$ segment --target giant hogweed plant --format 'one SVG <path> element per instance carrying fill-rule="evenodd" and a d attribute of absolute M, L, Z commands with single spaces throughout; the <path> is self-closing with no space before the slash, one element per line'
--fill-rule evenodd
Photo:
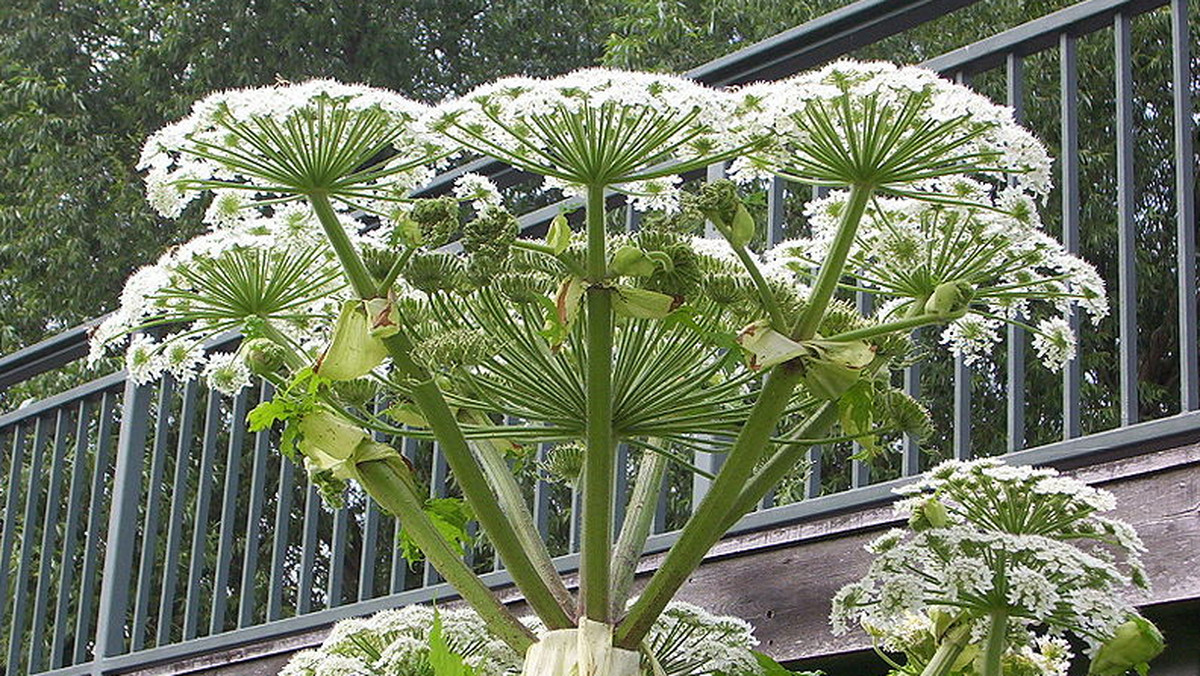
<path fill-rule="evenodd" d="M 587 70 L 548 80 L 507 77 L 431 109 L 382 90 L 323 81 L 217 93 L 198 102 L 190 116 L 152 135 L 142 154 L 149 199 L 164 216 L 178 216 L 189 202 L 209 191 L 208 232 L 131 277 L 118 312 L 96 332 L 94 354 L 132 333 L 125 359 L 132 377 L 146 382 L 166 370 L 185 380 L 202 372 L 213 387 L 235 392 L 256 373 L 274 382 L 278 393 L 250 416 L 254 427 L 282 424 L 281 449 L 304 465 L 332 501 L 351 480 L 400 519 L 409 548 L 419 549 L 504 643 L 525 656 L 526 674 L 661 672 L 648 637 L 679 588 L 717 540 L 779 481 L 797 470 L 809 446 L 851 439 L 878 453 L 902 433 L 919 435 L 928 423 L 924 409 L 891 386 L 895 370 L 912 359 L 908 336 L 916 327 L 941 325 L 952 348 L 974 355 L 989 345 L 997 322 L 1019 322 L 1031 330 L 1046 364 L 1056 368 L 1073 354 L 1074 338 L 1060 316 L 1079 303 L 1099 317 L 1106 309 L 1101 278 L 1039 230 L 1036 202 L 1047 193 L 1050 159 L 1004 107 L 919 69 L 841 62 L 783 81 L 718 91 L 669 75 Z M 509 456 L 540 442 L 556 444 L 549 468 L 576 485 L 582 496 L 582 545 L 578 593 L 569 591 L 556 571 L 510 468 Z M 466 173 L 447 196 L 415 200 L 410 194 L 436 171 L 469 156 L 490 156 L 533 174 L 583 203 L 582 223 L 556 217 L 544 238 L 526 237 L 488 179 Z M 686 462 L 694 449 L 724 455 L 720 472 L 640 596 L 632 598 L 634 564 L 643 550 L 666 466 Z M 760 253 L 749 248 L 756 228 L 737 186 L 775 176 L 832 189 L 813 206 L 815 234 Z M 462 522 L 476 520 L 546 631 L 534 636 L 464 564 Z M 430 504 L 388 436 L 437 440 L 461 491 L 463 502 Z M 623 523 L 614 523 L 615 457 L 620 442 L 639 450 L 637 474 Z M 606 201 L 616 193 L 650 213 L 641 231 L 621 234 L 606 229 Z M 725 162 L 734 180 L 684 187 L 681 175 Z M 880 296 L 879 312 L 864 316 L 837 296 L 852 289 Z M 234 328 L 246 337 L 236 352 L 205 354 L 205 341 Z"/>

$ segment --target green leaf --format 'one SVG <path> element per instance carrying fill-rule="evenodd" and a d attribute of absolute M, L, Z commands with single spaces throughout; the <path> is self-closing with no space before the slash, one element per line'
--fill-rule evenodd
<path fill-rule="evenodd" d="M 453 652 L 444 636 L 440 615 L 435 608 L 434 621 L 429 638 L 429 653 L 428 660 L 434 676 L 476 676 L 476 670 L 465 663 L 463 657 Z"/>
<path fill-rule="evenodd" d="M 762 671 L 763 676 L 823 676 L 823 672 L 815 671 L 796 672 L 788 669 L 767 655 L 757 651 L 751 651 L 754 657 Z"/>
<path fill-rule="evenodd" d="M 319 407 L 319 396 L 322 389 L 328 386 L 330 381 L 317 375 L 308 367 L 296 373 L 286 387 L 276 392 L 271 400 L 262 402 L 249 412 L 247 419 L 248 426 L 251 431 L 260 431 L 268 429 L 278 422 L 284 424 L 279 451 L 291 460 L 298 461 L 298 445 L 301 435 L 298 425 L 299 421 Z"/>
<path fill-rule="evenodd" d="M 848 435 L 862 435 L 857 440 L 862 449 L 857 455 L 861 459 L 870 459 L 877 456 L 881 449 L 876 435 L 867 434 L 872 429 L 876 394 L 874 384 L 869 380 L 860 380 L 843 393 L 838 401 L 839 417 L 844 433 Z"/>
<path fill-rule="evenodd" d="M 423 510 L 446 540 L 460 548 L 464 554 L 474 544 L 474 539 L 468 529 L 468 525 L 475 518 L 467 502 L 459 498 L 434 498 L 427 501 Z M 414 563 L 422 559 L 421 550 L 408 534 L 407 530 L 402 527 L 399 536 L 399 545 L 402 554 L 407 561 Z"/>
<path fill-rule="evenodd" d="M 248 429 L 256 432 L 268 429 L 277 421 L 287 420 L 288 414 L 288 405 L 281 398 L 274 398 L 270 400 L 261 402 L 251 410 L 247 416 Z"/>

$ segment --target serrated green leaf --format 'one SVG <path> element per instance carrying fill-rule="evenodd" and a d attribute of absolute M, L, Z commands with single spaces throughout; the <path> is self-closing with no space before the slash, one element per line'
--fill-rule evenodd
<path fill-rule="evenodd" d="M 465 663 L 463 657 L 453 652 L 445 638 L 440 615 L 435 609 L 434 620 L 429 639 L 429 653 L 428 660 L 434 676 L 475 676 L 477 671 Z"/>

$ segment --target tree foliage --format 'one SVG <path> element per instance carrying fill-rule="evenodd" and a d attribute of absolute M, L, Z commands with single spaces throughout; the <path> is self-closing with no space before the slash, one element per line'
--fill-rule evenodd
<path fill-rule="evenodd" d="M 0 355 L 112 308 L 130 270 L 155 259 L 164 248 L 198 233 L 199 216 L 168 223 L 154 216 L 146 204 L 135 163 L 146 134 L 185 114 L 192 101 L 215 89 L 268 84 L 276 80 L 328 77 L 391 88 L 430 102 L 505 73 L 551 74 L 594 62 L 600 56 L 603 34 L 597 8 L 585 3 L 503 0 L 337 2 L 333 0 L 149 0 L 14 0 L 0 9 L 0 254 Z"/>

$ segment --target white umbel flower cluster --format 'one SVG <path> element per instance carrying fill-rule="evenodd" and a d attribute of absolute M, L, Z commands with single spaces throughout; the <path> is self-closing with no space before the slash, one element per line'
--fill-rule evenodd
<path fill-rule="evenodd" d="M 678 195 L 673 180 L 655 180 L 678 172 L 659 168 L 666 163 L 697 166 L 741 149 L 745 133 L 731 128 L 733 99 L 729 95 L 681 77 L 592 68 L 549 79 L 518 77 L 502 78 L 437 106 L 428 120 L 429 128 L 476 152 L 497 157 L 513 165 L 547 177 L 549 185 L 572 193 L 576 186 L 598 183 L 623 187 L 637 198 L 640 206 L 673 209 Z"/>
<path fill-rule="evenodd" d="M 200 196 L 200 188 L 227 184 L 231 190 L 218 196 L 209 211 L 208 219 L 217 221 L 237 207 L 238 198 L 229 192 L 242 192 L 241 200 L 294 194 L 292 180 L 315 167 L 290 166 L 288 180 L 261 170 L 270 164 L 249 160 L 262 152 L 255 144 L 268 137 L 288 141 L 307 137 L 314 143 L 319 125 L 323 134 L 339 134 L 340 138 L 325 138 L 327 147 L 341 147 L 359 142 L 365 126 L 372 125 L 375 139 L 385 139 L 388 147 L 377 150 L 394 150 L 396 164 L 439 156 L 446 151 L 443 141 L 421 133 L 419 123 L 427 113 L 426 107 L 391 91 L 328 80 L 313 80 L 301 83 L 216 92 L 195 103 L 190 115 L 152 134 L 144 146 L 137 168 L 146 172 L 147 196 L 152 206 L 165 217 L 177 218 L 189 202 Z M 425 165 L 404 170 L 354 186 L 363 207 L 372 205 L 376 197 L 385 198 L 421 185 L 433 176 Z M 348 122 L 330 120 L 335 108 Z"/>
<path fill-rule="evenodd" d="M 954 181 L 953 193 L 965 200 L 964 204 L 941 204 L 910 198 L 878 198 L 868 207 L 852 245 L 848 266 L 864 289 L 885 299 L 879 315 L 882 320 L 894 320 L 924 309 L 940 285 L 959 284 L 965 291 L 966 314 L 947 326 L 940 341 L 971 364 L 988 356 L 1000 339 L 1000 330 L 1005 322 L 1018 322 L 1025 327 L 1033 319 L 1034 348 L 1045 365 L 1055 371 L 1075 356 L 1075 335 L 1062 316 L 1078 307 L 1096 324 L 1109 314 L 1105 282 L 1094 267 L 1068 251 L 1042 229 L 1034 205 L 1027 196 L 1009 195 L 1000 209 L 969 205 L 986 199 L 987 185 L 962 177 Z M 848 196 L 842 191 L 808 203 L 806 211 L 812 226 L 812 237 L 782 242 L 766 254 L 769 261 L 789 267 L 803 278 L 830 252 Z"/>
<path fill-rule="evenodd" d="M 1051 161 L 1043 145 L 1016 122 L 1011 109 L 925 69 L 880 62 L 842 61 L 780 81 L 751 85 L 737 90 L 736 122 L 728 125 L 766 144 L 736 162 L 731 174 L 743 181 L 779 173 L 807 182 L 837 186 L 870 183 L 883 190 L 942 200 L 947 195 L 937 181 L 948 176 L 972 175 L 985 178 L 999 187 L 1006 187 L 1009 174 L 1021 176 L 1016 188 L 1042 197 L 1049 192 Z"/>
<path fill-rule="evenodd" d="M 347 619 L 337 623 L 319 648 L 296 653 L 279 676 L 329 676 L 383 674 L 390 676 L 429 676 L 429 638 L 434 622 L 434 609 L 428 606 L 415 605 L 381 612 L 371 617 Z M 697 606 L 682 602 L 671 602 L 645 640 L 665 674 L 672 676 L 759 676 L 763 671 L 751 652 L 757 644 L 751 625 L 735 617 L 714 615 Z M 436 610 L 448 646 L 481 676 L 505 676 L 520 673 L 523 658 L 488 632 L 483 620 L 473 610 L 462 608 Z M 534 616 L 522 619 L 538 636 L 546 633 L 545 627 Z"/>
<path fill-rule="evenodd" d="M 415 605 L 393 610 L 387 610 L 370 617 L 344 620 L 336 624 L 327 638 L 319 648 L 300 652 L 293 657 L 281 672 L 279 676 L 363 676 L 371 674 L 386 674 L 390 676 L 427 676 L 432 672 L 428 661 L 430 633 L 434 625 L 435 610 L 429 606 Z M 444 636 L 451 650 L 463 657 L 466 664 L 475 669 L 478 676 L 503 676 L 519 672 L 521 659 L 513 650 L 489 634 L 483 622 L 473 610 L 455 608 L 436 610 Z"/>
<path fill-rule="evenodd" d="M 240 352 L 209 354 L 207 344 L 230 331 L 254 331 L 265 323 L 307 352 L 316 352 L 323 344 L 338 303 L 347 295 L 339 267 L 307 207 L 292 204 L 264 217 L 254 210 L 240 212 L 235 218 L 163 254 L 153 265 L 145 266 L 127 280 L 118 308 L 90 336 L 89 363 L 95 363 L 133 332 L 167 327 L 171 332 L 160 338 L 141 332 L 129 341 L 124 360 L 131 376 L 142 385 L 169 373 L 183 383 L 202 375 L 210 387 L 229 394 L 249 384 L 251 377 Z"/>
<path fill-rule="evenodd" d="M 893 529 L 867 546 L 876 557 L 866 577 L 841 589 L 834 600 L 831 618 L 836 633 L 848 632 L 851 623 L 859 623 L 884 640 L 904 645 L 912 637 L 911 617 L 942 613 L 979 625 L 975 630 L 983 632 L 990 613 L 1001 607 L 1008 613 L 1017 644 L 1035 644 L 1037 628 L 1045 626 L 1055 635 L 1070 631 L 1085 641 L 1091 654 L 1135 612 L 1125 592 L 1128 587 L 1148 587 L 1140 556 L 1145 549 L 1130 525 L 1097 515 L 1114 507 L 1112 495 L 1047 469 L 1008 466 L 993 458 L 969 462 L 949 461 L 933 469 L 927 477 L 901 490 L 907 497 L 896 504 L 898 512 L 909 517 L 915 531 Z"/>
<path fill-rule="evenodd" d="M 646 644 L 655 655 L 663 671 L 674 676 L 706 676 L 718 674 L 732 676 L 750 676 L 762 672 L 751 651 L 759 644 L 750 624 L 736 617 L 715 615 L 702 608 L 689 603 L 676 601 L 667 606 L 646 638 Z"/>

